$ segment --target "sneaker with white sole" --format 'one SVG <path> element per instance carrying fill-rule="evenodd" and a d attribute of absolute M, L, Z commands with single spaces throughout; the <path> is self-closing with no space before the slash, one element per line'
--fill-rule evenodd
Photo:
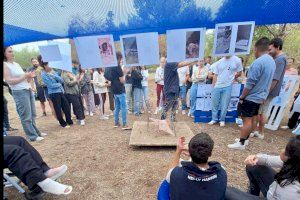
<path fill-rule="evenodd" d="M 244 143 L 246 146 L 249 145 L 249 139 L 245 140 L 245 143 Z M 239 142 L 240 140 L 240 138 L 236 138 L 235 141 L 235 142 Z"/>
<path fill-rule="evenodd" d="M 229 143 L 228 148 L 239 150 L 244 150 L 246 145 L 247 144 L 242 145 L 239 141 L 236 142 L 232 144 L 230 144 Z"/>
<path fill-rule="evenodd" d="M 225 122 L 223 121 L 220 122 L 220 127 L 224 127 L 225 126 Z"/>
<path fill-rule="evenodd" d="M 70 125 L 66 125 L 65 127 L 62 127 L 67 129 L 70 128 Z"/>
<path fill-rule="evenodd" d="M 250 133 L 250 137 L 256 137 L 260 139 L 264 139 L 264 134 L 260 134 L 258 131 L 254 131 L 256 132 Z"/>
<path fill-rule="evenodd" d="M 85 121 L 84 120 L 80 120 L 80 125 L 83 126 L 85 125 Z"/>
<path fill-rule="evenodd" d="M 42 137 L 38 137 L 34 140 L 36 141 L 40 141 L 45 139 Z"/>
<path fill-rule="evenodd" d="M 47 136 L 47 133 L 41 133 L 41 137 Z"/>
<path fill-rule="evenodd" d="M 108 120 L 109 118 L 105 116 L 100 116 L 100 120 Z"/>
<path fill-rule="evenodd" d="M 218 123 L 216 121 L 212 120 L 208 123 L 208 125 L 212 125 Z"/>
<path fill-rule="evenodd" d="M 182 115 L 185 115 L 186 113 L 186 111 L 184 110 L 182 110 Z"/>
<path fill-rule="evenodd" d="M 91 116 L 95 115 L 91 112 L 91 113 L 88 114 Z"/>

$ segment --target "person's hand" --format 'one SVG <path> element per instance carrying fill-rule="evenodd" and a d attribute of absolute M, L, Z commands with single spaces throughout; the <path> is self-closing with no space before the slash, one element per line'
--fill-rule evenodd
<path fill-rule="evenodd" d="M 185 137 L 181 137 L 179 138 L 178 139 L 177 146 L 177 150 L 179 153 L 183 153 L 184 155 L 189 156 L 188 150 L 185 148 L 185 144 L 186 140 Z"/>
<path fill-rule="evenodd" d="M 253 166 L 257 164 L 258 160 L 257 156 L 255 155 L 251 155 L 247 157 L 244 162 L 246 165 L 249 165 Z"/>
<path fill-rule="evenodd" d="M 92 80 L 90 80 L 89 83 L 92 84 L 95 82 Z"/>
<path fill-rule="evenodd" d="M 25 73 L 25 75 L 26 79 L 30 79 L 35 77 L 36 76 L 34 71 L 30 72 Z"/>

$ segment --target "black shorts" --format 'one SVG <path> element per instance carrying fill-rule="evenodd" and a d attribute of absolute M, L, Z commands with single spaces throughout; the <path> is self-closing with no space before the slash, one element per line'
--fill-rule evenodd
<path fill-rule="evenodd" d="M 258 115 L 258 111 L 259 111 L 260 104 L 250 101 L 246 100 L 243 100 L 243 103 L 238 103 L 238 115 L 242 117 L 252 117 Z"/>
<path fill-rule="evenodd" d="M 46 100 L 45 92 L 45 88 L 43 87 L 37 87 L 37 97 L 40 102 L 45 102 Z"/>

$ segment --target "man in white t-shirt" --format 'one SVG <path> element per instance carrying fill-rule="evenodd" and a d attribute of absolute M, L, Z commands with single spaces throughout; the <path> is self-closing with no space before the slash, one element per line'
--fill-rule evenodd
<path fill-rule="evenodd" d="M 232 85 L 233 81 L 241 75 L 243 69 L 241 59 L 236 56 L 226 56 L 215 63 L 214 70 L 213 86 L 214 86 L 212 93 L 212 121 L 209 122 L 209 125 L 215 124 L 218 121 L 220 121 L 220 126 L 225 126 L 225 118 L 227 113 L 227 109 L 230 101 L 231 95 Z M 220 117 L 218 120 L 218 112 L 219 108 L 221 109 Z"/>
<path fill-rule="evenodd" d="M 186 67 L 178 68 L 177 70 L 179 78 L 180 96 L 181 102 L 182 114 L 185 115 L 186 113 L 187 108 L 186 99 L 187 87 L 187 83 L 186 85 L 188 78 L 189 80 L 189 66 L 184 66 Z"/>

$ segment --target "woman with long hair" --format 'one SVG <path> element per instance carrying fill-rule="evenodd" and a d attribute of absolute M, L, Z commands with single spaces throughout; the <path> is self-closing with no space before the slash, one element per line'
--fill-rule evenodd
<path fill-rule="evenodd" d="M 42 136 L 48 135 L 40 132 L 37 126 L 35 121 L 36 117 L 35 98 L 31 88 L 30 82 L 35 76 L 35 72 L 26 72 L 26 74 L 18 63 L 14 62 L 14 55 L 12 47 L 4 47 L 4 64 L 3 62 L 4 70 L 4 79 L 8 84 L 12 91 L 12 95 L 16 104 L 16 108 L 21 121 L 22 126 L 25 133 L 28 139 L 32 141 L 39 141 L 44 139 Z"/>
<path fill-rule="evenodd" d="M 78 78 L 71 72 L 64 71 L 62 75 L 64 82 L 65 95 L 70 105 L 71 103 L 73 108 L 73 113 L 74 113 L 79 124 L 83 126 L 85 123 L 84 118 L 85 118 L 84 114 L 84 110 L 80 92 L 79 87 L 79 78 Z"/>
<path fill-rule="evenodd" d="M 230 200 L 245 199 L 259 199 L 260 191 L 267 200 L 289 200 L 300 199 L 300 140 L 299 134 L 298 136 L 291 138 L 285 148 L 284 152 L 278 156 L 274 156 L 263 154 L 251 155 L 247 157 L 245 161 L 246 167 L 246 172 L 250 182 L 249 189 L 249 193 L 244 192 L 232 187 L 228 187 L 226 193 L 226 199 Z M 279 172 L 277 172 L 272 168 L 280 168 Z"/>
<path fill-rule="evenodd" d="M 109 119 L 107 115 L 104 114 L 104 106 L 106 98 L 106 93 L 108 92 L 107 90 L 108 82 L 106 82 L 106 80 L 104 76 L 104 72 L 102 68 L 97 68 L 99 69 L 94 70 L 93 77 L 93 82 L 95 93 L 95 94 L 99 96 L 100 103 L 99 105 L 100 115 L 100 119 L 103 120 L 107 120 Z"/>
<path fill-rule="evenodd" d="M 81 93 L 83 97 L 83 101 L 84 100 L 87 107 L 88 113 L 91 116 L 93 116 L 93 114 L 95 111 L 95 104 L 93 92 L 92 87 L 92 81 L 90 76 L 85 70 L 80 67 L 79 70 L 79 80 Z"/>
<path fill-rule="evenodd" d="M 48 89 L 48 93 L 50 98 L 53 103 L 53 104 L 57 119 L 58 120 L 60 125 L 64 128 L 69 128 L 73 123 L 71 116 L 70 105 L 65 95 L 65 92 L 62 84 L 64 83 L 63 78 L 60 77 L 48 64 L 48 63 L 43 61 L 41 56 L 39 54 L 38 59 L 38 60 L 40 64 L 44 69 L 41 74 L 42 78 Z M 65 115 L 66 120 L 63 119 L 62 112 L 61 113 L 62 110 Z"/>

